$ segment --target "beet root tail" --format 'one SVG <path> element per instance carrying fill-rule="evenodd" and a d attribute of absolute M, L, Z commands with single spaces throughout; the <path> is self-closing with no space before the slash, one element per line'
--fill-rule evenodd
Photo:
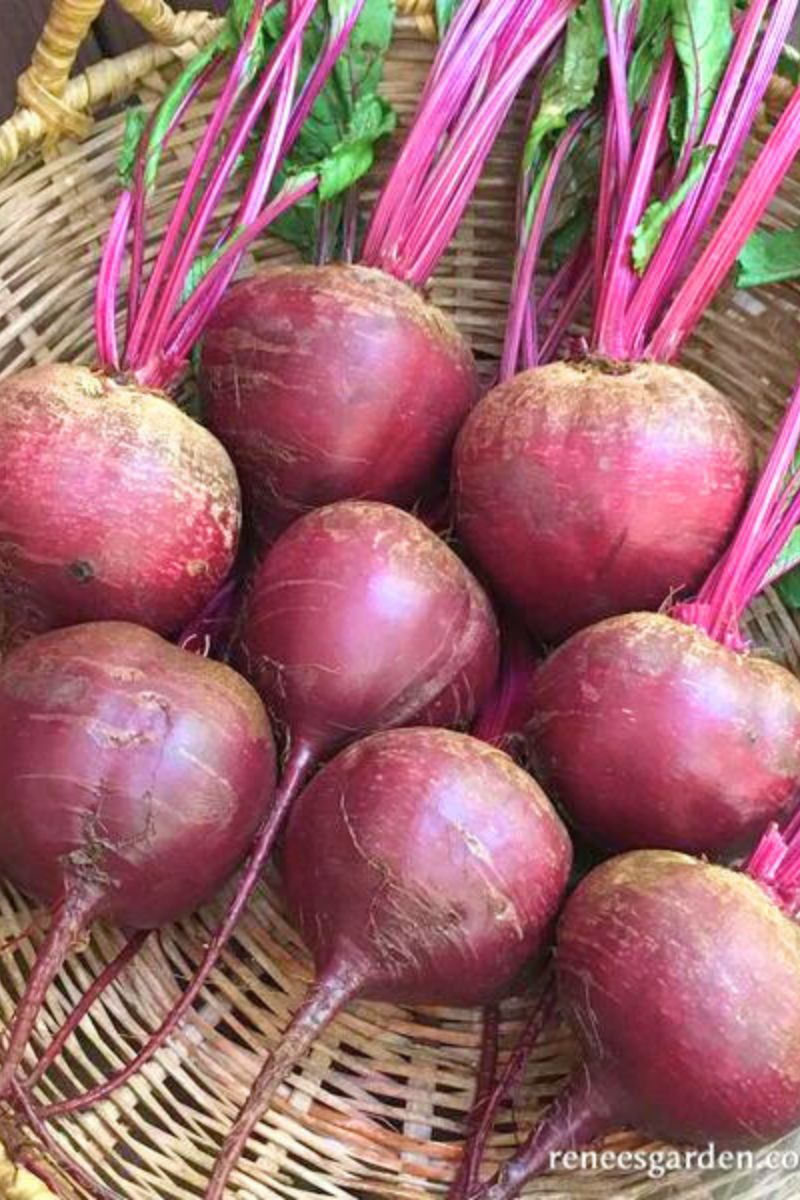
<path fill-rule="evenodd" d="M 251 1134 L 268 1109 L 277 1089 L 292 1069 L 304 1056 L 316 1038 L 350 1000 L 358 994 L 365 981 L 365 971 L 351 961 L 343 959 L 335 963 L 319 977 L 275 1051 L 266 1062 L 255 1082 L 246 1101 L 224 1143 L 205 1194 L 205 1200 L 223 1200 L 228 1180 Z"/>
<path fill-rule="evenodd" d="M 478 1184 L 481 1162 L 501 1105 L 510 1096 L 522 1073 L 544 1027 L 555 1009 L 555 994 L 549 982 L 544 992 L 530 1013 L 512 1053 L 498 1079 L 478 1109 L 474 1110 L 465 1147 L 459 1176 L 448 1200 L 466 1200 Z"/>
<path fill-rule="evenodd" d="M 69 892 L 53 917 L 49 930 L 39 952 L 24 993 L 16 1010 L 0 1065 L 0 1099 L 6 1099 L 12 1093 L 17 1073 L 47 993 L 71 948 L 89 923 L 98 904 L 98 896 L 96 892 L 78 884 Z"/>
<path fill-rule="evenodd" d="M 488 1183 L 471 1192 L 468 1200 L 514 1200 L 531 1179 L 550 1170 L 554 1166 L 553 1155 L 585 1147 L 618 1125 L 611 1105 L 591 1074 L 584 1067 L 568 1084 L 552 1104 L 526 1142 Z"/>
<path fill-rule="evenodd" d="M 128 938 L 120 951 L 106 967 L 80 999 L 78 1004 L 66 1020 L 26 1080 L 26 1086 L 28 1090 L 36 1086 L 52 1064 L 58 1057 L 69 1039 L 97 1000 L 136 956 L 149 936 L 149 931 L 137 931 Z"/>
<path fill-rule="evenodd" d="M 167 1014 L 160 1026 L 130 1062 L 99 1085 L 80 1095 L 46 1107 L 41 1112 L 48 1119 L 68 1113 L 79 1112 L 105 1099 L 134 1076 L 170 1038 L 195 1001 L 216 964 L 258 882 L 275 843 L 291 804 L 313 766 L 313 756 L 305 746 L 298 746 L 287 764 L 279 790 L 267 821 L 263 827 L 225 916 L 217 928 L 189 985 Z"/>
<path fill-rule="evenodd" d="M 477 1142 L 484 1114 L 490 1103 L 495 1090 L 499 1035 L 499 1009 L 495 1004 L 484 1009 L 481 1052 L 476 1082 L 475 1097 L 468 1119 L 466 1140 L 460 1166 L 446 1200 L 465 1200 L 476 1179 L 482 1147 Z"/>

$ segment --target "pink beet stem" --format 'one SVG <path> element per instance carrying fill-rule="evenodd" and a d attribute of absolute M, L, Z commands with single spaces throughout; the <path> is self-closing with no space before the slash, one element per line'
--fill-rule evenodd
<path fill-rule="evenodd" d="M 289 154 L 309 113 L 342 53 L 363 8 L 364 0 L 353 0 L 342 22 L 340 14 L 331 29 L 322 52 L 303 85 L 300 95 L 292 106 L 302 54 L 302 44 L 296 43 L 293 59 L 284 75 L 278 100 L 273 104 L 268 133 L 263 141 L 256 169 L 249 181 L 245 197 L 224 235 L 229 238 L 240 227 L 246 227 L 254 221 L 266 199 L 280 162 Z M 224 273 L 220 273 L 214 291 L 215 300 L 208 312 L 213 310 L 235 273 L 244 254 L 244 249 L 239 257 L 232 257 Z M 192 343 L 197 340 L 205 324 L 205 318 L 199 328 L 193 327 Z M 170 329 L 168 340 L 173 341 L 179 318 Z"/>
<path fill-rule="evenodd" d="M 232 262 L 242 255 L 280 215 L 319 186 L 319 178 L 310 176 L 300 182 L 286 186 L 264 209 L 260 215 L 250 226 L 235 237 L 186 302 L 177 315 L 173 324 L 172 341 L 167 344 L 162 359 L 136 372 L 139 382 L 152 386 L 163 386 L 185 362 L 192 346 L 212 314 L 221 295 L 227 285 L 227 273 Z"/>
<path fill-rule="evenodd" d="M 748 173 L 726 213 L 685 282 L 678 291 L 646 351 L 648 357 L 667 362 L 675 358 L 727 276 L 746 241 L 759 223 L 800 151 L 800 87 L 794 93 L 753 166 Z"/>
<path fill-rule="evenodd" d="M 542 342 L 538 361 L 543 364 L 552 361 L 559 351 L 563 338 L 590 292 L 593 280 L 593 266 L 591 260 L 587 257 L 569 292 L 559 307 L 558 313 Z"/>
<path fill-rule="evenodd" d="M 491 45 L 515 0 L 501 0 L 494 6 L 465 3 L 446 33 L 431 70 L 412 126 L 374 208 L 365 240 L 362 261 L 368 265 L 377 265 L 378 256 L 386 258 L 390 246 L 399 234 L 408 212 L 427 172 L 431 170 L 449 126 L 469 101 L 470 92 L 479 76 L 484 53 L 491 52 Z M 474 19 L 467 28 L 467 15 Z"/>
<path fill-rule="evenodd" d="M 552 987 L 548 986 L 533 1008 L 523 1028 L 519 1038 L 488 1100 L 483 1107 L 480 1119 L 465 1147 L 463 1162 L 467 1164 L 469 1187 L 466 1195 L 470 1196 L 478 1183 L 481 1163 L 501 1106 L 511 1096 L 519 1081 L 542 1031 L 555 1010 L 555 994 Z"/>
<path fill-rule="evenodd" d="M 629 175 L 621 200 L 613 239 L 602 277 L 596 282 L 600 290 L 594 327 L 594 346 L 599 353 L 612 358 L 627 358 L 630 352 L 624 318 L 625 309 L 637 280 L 630 260 L 632 238 L 648 204 L 670 109 L 675 71 L 674 49 L 669 47 L 654 78 L 647 107 L 647 111 Z"/>
<path fill-rule="evenodd" d="M 359 189 L 354 185 L 348 189 L 344 201 L 342 262 L 352 264 L 356 257 L 359 226 Z"/>
<path fill-rule="evenodd" d="M 136 956 L 149 936 L 149 931 L 137 931 L 128 938 L 119 953 L 105 968 L 82 997 L 25 1081 L 25 1088 L 30 1092 L 38 1083 L 52 1064 L 58 1057 L 69 1039 L 97 1000 L 118 977 L 122 971 Z"/>
<path fill-rule="evenodd" d="M 100 1084 L 83 1094 L 51 1105 L 42 1111 L 46 1118 L 81 1111 L 104 1099 L 134 1076 L 170 1038 L 195 1001 L 219 959 L 261 877 L 291 803 L 302 787 L 314 766 L 313 754 L 308 746 L 297 744 L 290 755 L 270 814 L 258 837 L 246 867 L 223 919 L 212 936 L 200 964 L 189 984 L 158 1029 L 147 1041 L 131 1062 Z"/>
<path fill-rule="evenodd" d="M 169 268 L 179 250 L 181 232 L 189 215 L 203 175 L 215 151 L 225 125 L 232 112 L 241 92 L 258 30 L 269 0 L 257 0 L 247 30 L 234 59 L 224 86 L 193 159 L 184 184 L 168 225 L 127 347 L 126 363 L 129 367 L 140 362 L 141 345 L 151 328 L 156 304 L 166 289 Z M 196 231 L 196 223 L 192 222 L 190 227 Z M 185 280 L 180 280 L 179 292 Z"/>
<path fill-rule="evenodd" d="M 607 107 L 595 236 L 595 279 L 600 288 L 595 297 L 592 345 L 602 354 L 631 361 L 645 357 L 668 361 L 675 357 L 723 281 L 800 148 L 798 118 L 782 119 L 772 138 L 773 151 L 758 161 L 703 255 L 680 287 L 679 283 L 719 207 L 757 115 L 796 9 L 796 0 L 755 0 L 734 22 L 734 44 L 704 130 L 692 129 L 665 192 L 656 186 L 674 74 L 666 79 L 666 59 L 675 55 L 671 44 L 655 78 L 634 155 L 628 151 L 631 122 L 625 78 L 636 16 L 630 11 L 626 30 L 616 28 L 612 0 L 603 0 L 611 84 Z M 631 239 L 650 202 L 662 197 L 684 180 L 697 146 L 713 153 L 700 178 L 668 223 L 640 280 L 631 263 Z M 670 305 L 660 329 L 652 326 Z"/>
<path fill-rule="evenodd" d="M 125 190 L 119 198 L 106 240 L 99 271 L 96 293 L 95 318 L 95 334 L 99 360 L 102 366 L 111 371 L 119 369 L 120 360 L 116 324 L 116 303 L 128 234 L 131 224 L 133 197 L 130 190 Z"/>
<path fill-rule="evenodd" d="M 552 1154 L 585 1147 L 614 1128 L 616 1123 L 613 1107 L 606 1099 L 585 1066 L 573 1078 L 553 1103 L 528 1140 L 501 1169 L 490 1182 L 473 1191 L 468 1200 L 514 1200 L 529 1180 L 549 1170 Z"/>
<path fill-rule="evenodd" d="M 668 224 L 631 302 L 626 320 L 631 345 L 640 353 L 648 333 L 684 271 L 721 202 L 737 164 L 788 34 L 798 0 L 755 0 L 743 16 L 732 54 L 699 145 L 717 148 L 701 181 Z M 762 26 L 764 15 L 772 3 L 773 8 L 759 48 L 748 70 L 748 63 Z"/>
<path fill-rule="evenodd" d="M 556 185 L 564 164 L 589 117 L 584 115 L 572 123 L 560 138 L 552 154 L 535 208 L 530 230 L 522 244 L 515 268 L 510 309 L 500 368 L 500 381 L 507 381 L 515 375 L 519 361 L 525 314 L 529 306 L 536 266 L 540 255 L 548 216 Z"/>
<path fill-rule="evenodd" d="M 191 220 L 183 242 L 177 247 L 177 230 L 175 259 L 167 276 L 161 278 L 158 292 L 149 307 L 145 296 L 140 317 L 143 326 L 141 334 L 132 338 L 137 358 L 127 366 L 134 368 L 159 358 L 169 330 L 174 308 L 184 290 L 190 270 L 215 211 L 255 125 L 275 86 L 300 45 L 307 24 L 314 10 L 316 0 L 299 0 L 296 17 L 282 39 L 268 66 L 262 73 L 258 86 L 226 143 Z M 267 141 L 279 145 L 283 142 L 283 130 L 278 131 L 272 125 Z M 259 164 L 275 166 L 277 159 L 274 154 L 264 153 Z M 288 106 L 283 106 L 284 119 L 288 120 Z M 208 128 L 215 124 L 215 114 Z M 174 216 L 182 209 L 180 202 Z M 147 326 L 143 323 L 147 311 Z"/>
<path fill-rule="evenodd" d="M 423 214 L 423 219 L 416 217 L 408 232 L 403 253 L 407 266 L 400 276 L 419 287 L 423 287 L 434 271 L 453 235 L 474 190 L 486 159 L 497 137 L 513 100 L 528 73 L 556 39 L 566 19 L 562 11 L 545 21 L 497 84 L 470 127 L 471 148 L 466 156 L 455 164 L 450 160 L 447 166 L 461 177 L 461 182 L 454 187 L 455 177 L 445 177 L 445 184 L 438 187 L 439 204 L 435 205 L 429 195 L 422 194 L 418 211 Z"/>
<path fill-rule="evenodd" d="M 363 9 L 364 0 L 357 0 L 348 10 L 342 23 L 333 26 L 320 57 L 306 79 L 286 130 L 285 139 L 281 149 L 281 156 L 288 154 L 295 142 L 311 110 L 335 65 L 341 56 L 357 21 Z"/>
<path fill-rule="evenodd" d="M 800 916 L 800 808 L 782 831 L 775 822 L 770 825 L 745 866 L 746 873 L 763 887 L 774 900 L 792 917 Z"/>
<path fill-rule="evenodd" d="M 694 602 L 676 607 L 674 615 L 702 628 L 712 637 L 735 648 L 743 646 L 739 623 L 747 607 L 767 583 L 774 563 L 791 534 L 800 515 L 800 500 L 797 496 L 797 481 L 792 469 L 800 440 L 800 376 L 766 462 L 733 540 L 720 563 L 701 589 Z M 786 476 L 790 476 L 787 498 Z"/>
<path fill-rule="evenodd" d="M 158 109 L 152 115 L 138 148 L 134 169 L 132 236 L 127 301 L 126 328 L 126 353 L 132 329 L 137 317 L 144 286 L 143 280 L 147 234 L 147 206 L 148 190 L 146 177 L 152 144 L 152 140 Z M 225 62 L 225 57 L 219 53 L 198 74 L 176 108 L 161 141 L 159 151 L 162 155 L 189 106 L 209 83 Z"/>
<path fill-rule="evenodd" d="M 584 239 L 571 253 L 548 281 L 536 306 L 536 312 L 540 320 L 544 321 L 550 317 L 552 311 L 565 293 L 569 291 L 585 263 L 589 246 L 589 239 Z"/>
<path fill-rule="evenodd" d="M 475 1096 L 468 1118 L 465 1147 L 456 1177 L 448 1194 L 447 1200 L 465 1200 L 477 1176 L 479 1161 L 474 1164 L 470 1150 L 480 1127 L 483 1113 L 494 1091 L 499 1047 L 499 1029 L 500 1013 L 498 1007 L 493 1005 L 485 1008 L 483 1013 L 481 1049 L 475 1088 Z"/>
<path fill-rule="evenodd" d="M 59 908 L 53 915 L 50 927 L 39 951 L 23 996 L 19 1002 L 11 1024 L 0 1070 L 0 1099 L 7 1098 L 10 1093 L 47 992 L 54 980 L 72 946 L 90 922 L 98 907 L 100 898 L 97 892 L 77 882 L 67 894 Z"/>
<path fill-rule="evenodd" d="M 600 167 L 597 207 L 594 222 L 593 249 L 593 280 L 597 281 L 593 307 L 596 312 L 600 297 L 599 282 L 603 279 L 606 255 L 613 236 L 614 221 L 618 198 L 617 193 L 620 184 L 616 172 L 613 102 L 610 96 L 606 102 L 606 109 Z"/>
<path fill-rule="evenodd" d="M 620 190 L 624 187 L 626 176 L 620 172 L 619 151 L 620 142 L 617 136 L 617 107 L 613 93 L 607 97 L 603 135 L 599 187 L 594 237 L 594 265 L 593 276 L 597 286 L 604 276 L 605 258 L 612 240 L 615 221 L 620 199 Z M 626 40 L 618 46 L 618 55 L 626 64 L 632 50 L 638 15 L 630 10 L 625 30 Z M 599 300 L 599 292 L 596 287 L 595 311 Z"/>
<path fill-rule="evenodd" d="M 471 196 L 486 159 L 515 96 L 526 77 L 558 37 L 576 4 L 574 0 L 554 0 L 531 7 L 516 0 L 499 0 L 495 5 L 464 6 L 450 27 L 439 50 L 412 127 L 373 212 L 361 260 L 418 286 L 425 285 L 450 241 Z"/>
<path fill-rule="evenodd" d="M 628 99 L 627 71 L 630 48 L 628 37 L 620 34 L 617 23 L 613 0 L 601 0 L 601 8 L 605 33 L 611 86 L 611 102 L 614 114 L 614 134 L 616 142 L 616 168 L 620 178 L 625 178 L 629 168 L 632 152 L 632 141 L 631 120 Z"/>
<path fill-rule="evenodd" d="M 267 1111 L 280 1085 L 291 1071 L 302 1059 L 318 1036 L 350 1001 L 358 995 L 367 979 L 368 968 L 347 958 L 344 952 L 339 960 L 332 963 L 319 977 L 276 1048 L 267 1060 L 223 1145 L 205 1194 L 205 1200 L 222 1200 L 230 1177 L 249 1137 Z"/>

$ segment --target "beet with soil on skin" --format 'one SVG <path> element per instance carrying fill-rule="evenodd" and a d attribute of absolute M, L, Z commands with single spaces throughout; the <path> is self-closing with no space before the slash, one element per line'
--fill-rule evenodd
<path fill-rule="evenodd" d="M 607 851 L 659 847 L 718 855 L 744 848 L 795 800 L 800 778 L 800 682 L 782 666 L 752 654 L 737 653 L 709 637 L 707 632 L 664 614 L 639 613 L 608 619 L 573 636 L 540 667 L 534 679 L 534 714 L 528 726 L 528 739 L 540 779 L 584 836 Z"/>
<path fill-rule="evenodd" d="M 374 735 L 344 750 L 320 772 L 298 799 L 287 827 L 282 872 L 288 900 L 314 956 L 317 980 L 287 1033 L 265 1065 L 224 1149 L 205 1197 L 218 1200 L 241 1150 L 281 1082 L 328 1022 L 355 997 L 403 1003 L 462 1005 L 489 1004 L 506 996 L 526 966 L 545 946 L 567 882 L 571 860 L 570 840 L 554 809 L 535 782 L 502 753 L 463 733 L 413 727 Z"/>
<path fill-rule="evenodd" d="M 525 1144 L 490 1182 L 472 1193 L 472 1200 L 512 1200 L 530 1178 L 548 1169 L 552 1152 L 581 1148 L 610 1131 L 630 1126 L 653 1138 L 702 1147 L 714 1142 L 720 1149 L 764 1145 L 800 1126 L 800 930 L 767 890 L 748 876 L 668 851 L 636 851 L 601 865 L 576 888 L 559 920 L 555 965 L 563 1011 L 581 1043 L 585 1060 Z"/>
<path fill-rule="evenodd" d="M 0 383 L 0 528 L 0 603 L 7 607 L 9 627 L 18 621 L 33 631 L 95 620 L 129 620 L 167 635 L 188 622 L 217 590 L 235 561 L 241 518 L 239 487 L 233 466 L 221 443 L 161 394 L 130 384 L 122 384 L 84 367 L 49 364 L 28 369 Z"/>
<path fill-rule="evenodd" d="M 499 652 L 497 624 L 485 593 L 453 551 L 414 516 L 379 502 L 344 501 L 306 515 L 281 536 L 256 571 L 247 600 L 241 640 L 242 662 L 279 726 L 286 727 L 293 755 L 317 762 L 353 739 L 378 730 L 409 723 L 467 727 L 496 678 Z"/>
<path fill-rule="evenodd" d="M 274 267 L 234 286 L 218 308 L 203 341 L 200 378 L 206 422 L 231 453 L 242 480 L 248 515 L 261 543 L 272 541 L 293 519 L 311 509 L 345 498 L 372 498 L 410 506 L 428 487 L 437 470 L 446 464 L 454 438 L 478 396 L 477 374 L 468 346 L 449 319 L 411 287 L 379 271 L 360 266 Z"/>
<path fill-rule="evenodd" d="M 148 630 L 122 622 L 87 624 L 47 634 L 28 642 L 7 657 L 0 672 L 0 873 L 26 894 L 53 909 L 53 921 L 15 1018 L 0 1075 L 0 1096 L 11 1086 L 44 995 L 76 937 L 99 917 L 135 930 L 160 927 L 210 900 L 239 864 L 268 813 L 275 782 L 275 752 L 268 719 L 256 692 L 232 668 L 183 652 Z"/>
<path fill-rule="evenodd" d="M 553 644 L 596 620 L 622 612 L 659 607 L 674 590 L 696 589 L 727 545 L 746 500 L 753 467 L 752 443 L 743 424 L 720 394 L 693 374 L 672 366 L 648 363 L 609 373 L 598 367 L 559 363 L 525 372 L 496 388 L 479 403 L 459 435 L 454 455 L 453 494 L 458 533 L 502 599 L 511 604 L 541 641 Z"/>
<path fill-rule="evenodd" d="M 437 729 L 414 728 L 375 734 L 339 754 L 303 792 L 288 823 L 282 870 L 287 898 L 321 975 L 344 953 L 369 961 L 365 998 L 408 1004 L 480 1005 L 501 999 L 544 945 L 566 884 L 571 855 L 568 835 L 542 790 L 510 758 L 468 735 Z"/>

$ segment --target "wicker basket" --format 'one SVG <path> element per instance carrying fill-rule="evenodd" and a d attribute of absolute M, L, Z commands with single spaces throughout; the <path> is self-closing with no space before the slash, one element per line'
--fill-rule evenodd
<path fill-rule="evenodd" d="M 87 359 L 92 353 L 91 296 L 101 237 L 111 212 L 121 121 L 113 117 L 92 122 L 91 111 L 134 92 L 153 101 L 177 56 L 183 57 L 212 36 L 217 23 L 203 13 L 173 14 L 161 0 L 121 0 L 155 40 L 152 44 L 68 80 L 76 50 L 103 0 L 53 0 L 52 13 L 30 69 L 20 80 L 20 110 L 0 131 L 0 254 L 0 375 L 39 361 Z M 258 1153 L 234 1175 L 231 1194 L 245 1200 L 330 1196 L 342 1200 L 413 1199 L 444 1194 L 457 1162 L 464 1119 L 471 1097 L 480 1033 L 478 1013 L 355 1005 L 331 1027 L 287 1084 L 253 1141 Z M 309 959 L 285 917 L 277 889 L 262 887 L 198 1007 L 170 1044 L 134 1080 L 97 1109 L 52 1125 L 55 1139 L 124 1200 L 185 1200 L 200 1195 L 214 1155 L 266 1051 L 279 1038 L 309 981 Z M 134 965 L 103 995 L 37 1091 L 48 1102 L 101 1079 L 130 1058 L 174 998 L 215 922 L 222 901 L 191 920 L 152 937 Z M 799 292 L 789 285 L 759 294 L 727 296 L 705 322 L 685 358 L 732 397 L 764 443 L 784 404 L 797 365 Z M 432 295 L 453 314 L 489 370 L 500 345 L 510 269 L 512 212 L 519 129 L 512 120 L 491 161 L 473 206 L 435 280 Z M 730 1176 L 672 1174 L 660 1182 L 641 1174 L 584 1174 L 542 1179 L 527 1194 L 579 1197 L 794 1198 L 800 1196 L 796 1175 L 774 1171 Z M 566 1032 L 552 1027 L 542 1039 L 490 1146 L 493 1163 L 509 1152 L 558 1087 L 576 1052 Z M 49 996 L 34 1039 L 40 1051 L 123 942 L 118 931 L 101 927 L 72 956 Z M 399 22 L 387 74 L 386 91 L 408 121 L 430 58 L 430 0 L 418 0 Z M 59 1177 L 39 1144 L 7 1114 L 0 1118 L 0 1200 L 45 1200 L 53 1195 L 22 1163 L 53 1180 Z M 771 596 L 758 602 L 750 625 L 755 638 L 795 669 L 800 669 L 800 633 L 792 616 Z M 34 932 L 0 963 L 0 1022 L 10 1019 L 40 937 Z M 0 888 L 0 943 L 26 930 L 36 913 L 10 887 Z M 165 178 L 176 185 L 191 157 L 200 119 L 176 138 L 165 159 Z M 776 220 L 795 223 L 800 217 L 800 175 L 786 186 L 774 211 Z M 514 999 L 503 1008 L 502 1047 L 510 1047 L 526 1007 Z M 264 241 L 259 258 L 291 258 L 286 246 Z M 634 1134 L 609 1139 L 609 1148 L 640 1146 Z"/>

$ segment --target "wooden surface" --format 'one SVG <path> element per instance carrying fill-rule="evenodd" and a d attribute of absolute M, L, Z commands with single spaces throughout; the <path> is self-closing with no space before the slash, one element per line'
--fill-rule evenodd
<path fill-rule="evenodd" d="M 0 0 L 0 121 L 10 114 L 14 107 L 15 82 L 18 74 L 26 67 L 50 6 L 50 0 Z M 106 0 L 106 8 L 82 52 L 78 65 L 82 67 L 99 58 L 119 53 L 137 44 L 141 39 L 141 34 L 134 22 L 117 7 L 116 0 Z M 176 6 L 223 10 L 224 0 L 176 0 Z"/>

